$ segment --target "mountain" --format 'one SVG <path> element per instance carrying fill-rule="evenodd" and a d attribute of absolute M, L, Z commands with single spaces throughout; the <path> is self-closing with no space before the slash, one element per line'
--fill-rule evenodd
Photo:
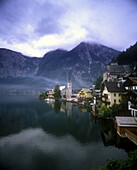
<path fill-rule="evenodd" d="M 11 77 L 22 77 L 31 76 L 35 74 L 36 69 L 39 64 L 40 60 L 40 58 L 33 57 L 33 58 L 22 55 L 21 53 L 6 49 L 1 48 L 0 51 L 0 78 Z"/>
<path fill-rule="evenodd" d="M 134 45 L 129 48 L 125 51 L 124 51 L 118 55 L 117 59 L 119 64 L 122 65 L 126 65 L 130 64 L 131 66 L 135 66 L 133 65 L 137 64 L 137 43 L 134 44 Z"/>
<path fill-rule="evenodd" d="M 0 48 L 0 86 L 5 84 L 9 87 L 10 84 L 13 85 L 23 86 L 24 90 L 27 87 L 31 89 L 35 88 L 39 89 L 52 88 L 57 83 L 61 85 L 66 85 L 68 74 L 70 71 L 73 85 L 73 88 L 83 87 L 87 87 L 91 85 L 95 81 L 97 77 L 103 73 L 106 64 L 110 62 L 112 58 L 117 56 L 120 52 L 113 49 L 99 44 L 93 43 L 87 43 L 83 42 L 70 51 L 67 51 L 60 49 L 46 53 L 42 58 L 33 57 L 33 58 L 26 56 L 22 55 L 21 53 L 6 49 Z"/>
<path fill-rule="evenodd" d="M 95 81 L 97 77 L 103 73 L 106 64 L 111 61 L 112 58 L 117 56 L 119 53 L 119 51 L 117 51 L 111 48 L 106 47 L 102 45 L 94 43 L 87 43 L 83 42 L 70 51 L 57 50 L 49 53 L 45 54 L 40 63 L 36 74 L 40 76 L 44 76 L 50 78 L 61 81 L 61 82 L 66 83 L 68 74 L 69 70 L 70 71 L 73 84 L 73 87 L 85 87 L 89 86 Z"/>

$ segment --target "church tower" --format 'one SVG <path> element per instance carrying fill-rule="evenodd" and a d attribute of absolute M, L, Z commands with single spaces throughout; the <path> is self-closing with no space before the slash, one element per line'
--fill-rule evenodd
<path fill-rule="evenodd" d="M 72 94 L 72 85 L 70 77 L 70 71 L 69 73 L 67 85 L 67 91 L 66 96 L 67 98 L 71 98 Z"/>

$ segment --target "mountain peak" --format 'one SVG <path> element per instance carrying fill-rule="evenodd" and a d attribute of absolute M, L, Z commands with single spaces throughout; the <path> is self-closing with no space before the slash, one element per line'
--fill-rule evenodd
<path fill-rule="evenodd" d="M 82 42 L 78 45 L 83 46 L 87 45 L 86 46 L 88 45 L 93 46 L 97 46 L 95 45 L 100 46 L 104 46 L 102 44 L 92 41 L 84 41 Z"/>
<path fill-rule="evenodd" d="M 48 58 L 46 57 L 53 56 L 62 55 L 68 52 L 66 51 L 68 50 L 60 49 L 55 49 L 57 50 L 53 50 L 46 53 L 43 57 L 44 58 Z"/>

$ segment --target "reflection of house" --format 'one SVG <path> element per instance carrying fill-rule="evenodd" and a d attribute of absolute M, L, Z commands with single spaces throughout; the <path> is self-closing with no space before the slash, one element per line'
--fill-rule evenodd
<path fill-rule="evenodd" d="M 71 118 L 72 112 L 72 103 L 70 102 L 64 102 L 66 103 L 61 103 L 61 107 L 60 111 L 64 113 L 66 112 L 69 118 L 70 116 Z"/>
<path fill-rule="evenodd" d="M 114 82 L 104 82 L 102 86 L 102 91 L 101 89 L 102 93 L 102 102 L 109 106 L 111 106 L 115 103 L 116 104 L 120 104 L 120 103 L 122 99 L 122 95 L 125 91 L 125 89 L 120 83 Z"/>
<path fill-rule="evenodd" d="M 105 81 L 105 80 L 109 82 L 112 81 L 116 81 L 119 79 L 117 78 L 123 77 L 131 73 L 131 69 L 129 65 L 118 65 L 117 60 L 114 58 L 113 58 L 111 63 L 107 65 L 103 74 L 103 81 Z"/>
<path fill-rule="evenodd" d="M 84 88 L 80 90 L 79 93 L 79 98 L 92 98 L 92 91 L 91 90 L 87 88 Z"/>

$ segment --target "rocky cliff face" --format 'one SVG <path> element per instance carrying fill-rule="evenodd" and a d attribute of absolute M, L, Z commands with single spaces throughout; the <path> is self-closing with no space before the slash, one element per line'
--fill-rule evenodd
<path fill-rule="evenodd" d="M 45 54 L 39 66 L 37 71 L 37 75 L 43 76 L 61 81 L 62 82 L 66 82 L 69 70 L 71 72 L 71 76 L 73 83 L 73 85 L 82 87 L 85 86 L 89 86 L 95 81 L 97 77 L 103 73 L 106 64 L 111 61 L 112 58 L 118 56 L 119 52 L 113 49 L 103 46 L 104 45 L 86 43 L 82 42 L 76 47 L 72 50 L 67 52 L 65 51 L 58 50 L 54 51 L 49 54 Z"/>
<path fill-rule="evenodd" d="M 28 57 L 23 55 L 20 53 L 16 52 L 6 49 L 0 49 L 0 78 L 13 77 L 23 77 L 30 76 L 34 75 L 38 65 L 39 65 L 40 59 L 35 57 L 33 58 Z"/>
<path fill-rule="evenodd" d="M 66 84 L 68 73 L 70 70 L 73 86 L 74 88 L 79 87 L 85 87 L 89 86 L 95 81 L 97 77 L 103 73 L 106 64 L 110 62 L 112 58 L 118 56 L 119 52 L 113 49 L 104 46 L 99 44 L 82 42 L 76 47 L 70 51 L 58 50 L 52 51 L 45 54 L 43 58 L 35 58 L 37 57 L 32 58 L 25 56 L 20 53 L 5 49 L 0 49 L 0 78 L 6 78 L 11 77 L 16 78 L 31 77 L 35 78 L 39 80 L 38 77 L 43 77 L 43 79 L 47 78 L 49 81 L 54 82 L 60 82 L 60 84 Z"/>

